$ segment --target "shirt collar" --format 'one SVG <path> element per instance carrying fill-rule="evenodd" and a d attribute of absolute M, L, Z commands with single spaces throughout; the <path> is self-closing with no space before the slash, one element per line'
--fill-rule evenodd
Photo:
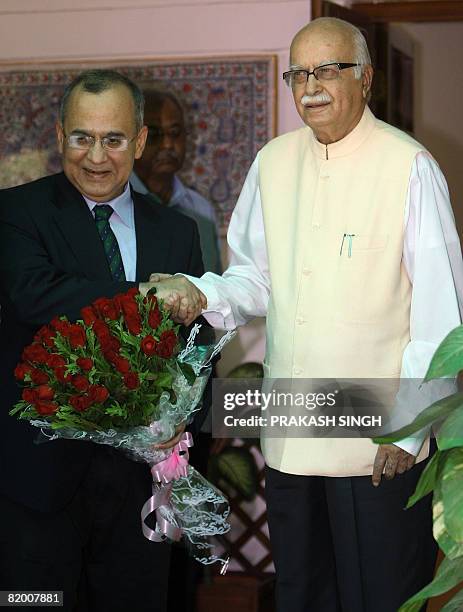
<path fill-rule="evenodd" d="M 93 211 L 94 207 L 101 204 L 106 204 L 110 205 L 126 226 L 132 229 L 133 225 L 133 216 L 132 212 L 133 208 L 132 198 L 129 183 L 127 183 L 122 194 L 121 194 L 112 200 L 102 203 L 93 201 L 83 196 L 90 210 Z"/>
<path fill-rule="evenodd" d="M 174 174 L 173 186 L 173 190 L 171 198 L 167 206 L 175 206 L 180 204 L 185 195 L 186 191 L 185 187 L 178 177 Z M 130 182 L 134 190 L 144 195 L 151 194 L 141 179 L 137 176 L 135 172 L 132 172 L 130 179 Z"/>
<path fill-rule="evenodd" d="M 375 118 L 368 106 L 365 106 L 363 114 L 359 122 L 352 131 L 339 141 L 326 145 L 318 141 L 310 128 L 311 142 L 313 150 L 316 156 L 324 160 L 342 157 L 350 154 L 359 148 L 372 132 L 375 126 Z"/>

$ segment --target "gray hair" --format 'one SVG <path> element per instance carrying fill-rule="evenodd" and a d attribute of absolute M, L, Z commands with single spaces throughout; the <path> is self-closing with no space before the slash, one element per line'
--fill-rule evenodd
<path fill-rule="evenodd" d="M 107 69 L 92 69 L 80 73 L 66 88 L 60 101 L 59 118 L 62 125 L 64 125 L 66 114 L 70 96 L 75 89 L 80 88 L 84 91 L 89 93 L 98 94 L 108 90 L 119 85 L 125 86 L 129 91 L 132 97 L 134 104 L 134 119 L 137 132 L 143 127 L 144 109 L 144 97 L 142 92 L 138 86 L 130 79 L 124 75 L 116 71 Z"/>

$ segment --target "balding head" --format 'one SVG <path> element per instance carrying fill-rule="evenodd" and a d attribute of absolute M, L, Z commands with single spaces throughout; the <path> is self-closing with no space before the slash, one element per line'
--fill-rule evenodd
<path fill-rule="evenodd" d="M 353 62 L 360 64 L 354 71 L 356 78 L 360 78 L 365 65 L 371 65 L 371 58 L 365 38 L 360 30 L 352 24 L 346 21 L 337 18 L 327 17 L 323 17 L 314 20 L 299 30 L 293 39 L 290 50 L 290 63 L 292 64 L 292 55 L 293 49 L 300 40 L 310 36 L 311 34 L 318 33 L 335 42 L 341 40 L 351 47 Z"/>
<path fill-rule="evenodd" d="M 290 70 L 285 78 L 291 87 L 297 110 L 302 119 L 314 132 L 319 141 L 326 144 L 340 140 L 352 131 L 360 120 L 369 99 L 373 71 L 365 39 L 359 30 L 349 23 L 333 18 L 322 18 L 313 21 L 299 31 L 292 41 L 290 53 Z"/>

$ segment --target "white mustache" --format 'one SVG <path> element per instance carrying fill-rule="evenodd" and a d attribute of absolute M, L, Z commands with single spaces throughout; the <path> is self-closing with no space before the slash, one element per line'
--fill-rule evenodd
<path fill-rule="evenodd" d="M 305 106 L 324 103 L 331 103 L 331 98 L 328 94 L 324 92 L 313 96 L 305 95 L 301 98 L 301 103 Z"/>

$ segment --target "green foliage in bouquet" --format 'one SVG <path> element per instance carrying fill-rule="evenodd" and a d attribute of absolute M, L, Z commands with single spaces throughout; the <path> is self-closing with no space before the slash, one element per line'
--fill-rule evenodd
<path fill-rule="evenodd" d="M 463 393 L 458 392 L 432 404 L 426 409 L 409 425 L 387 436 L 375 439 L 376 443 L 390 443 L 412 435 L 426 426 L 438 424 L 439 429 L 436 435 L 438 449 L 424 470 L 413 495 L 409 500 L 407 508 L 411 506 L 428 494 L 433 493 L 433 534 L 445 557 L 439 568 L 433 581 L 402 605 L 399 612 L 418 612 L 428 598 L 443 594 L 455 587 L 463 585 Z M 457 375 L 463 368 L 463 324 L 449 333 L 438 348 L 432 359 L 424 381 Z M 463 588 L 442 608 L 442 612 L 455 612 L 463 610 Z"/>
<path fill-rule="evenodd" d="M 21 363 L 15 368 L 15 376 L 24 386 L 22 398 L 9 413 L 28 420 L 39 419 L 49 421 L 52 429 L 71 428 L 87 431 L 129 428 L 133 426 L 146 425 L 159 418 L 159 399 L 163 393 L 168 393 L 171 401 L 175 401 L 172 382 L 179 369 L 190 383 L 196 378 L 191 367 L 175 359 L 180 347 L 178 329 L 154 295 L 142 296 L 136 288 L 110 299 L 102 297 L 80 311 L 83 319 L 71 324 L 65 317 L 58 317 L 38 331 L 32 344 L 24 349 Z"/>

